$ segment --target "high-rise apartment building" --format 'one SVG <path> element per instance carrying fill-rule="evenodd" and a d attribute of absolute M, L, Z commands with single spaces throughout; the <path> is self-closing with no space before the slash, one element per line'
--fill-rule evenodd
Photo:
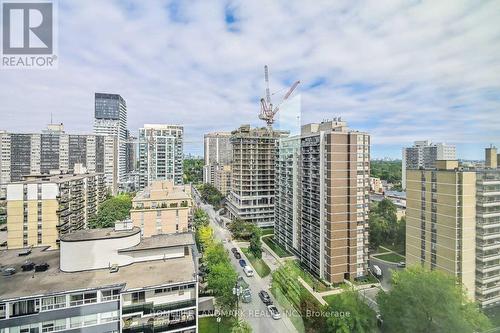
<path fill-rule="evenodd" d="M 454 145 L 450 145 L 443 143 L 432 143 L 427 140 L 423 141 L 415 141 L 412 147 L 403 148 L 402 153 L 402 186 L 403 190 L 406 189 L 406 169 L 432 168 L 435 167 L 436 160 L 456 160 L 456 148 Z"/>
<path fill-rule="evenodd" d="M 104 201 L 106 196 L 106 191 L 103 174 L 87 173 L 76 175 L 71 174 L 47 176 L 30 176 L 24 181 L 7 184 L 7 247 L 11 249 L 33 246 L 49 246 L 54 248 L 58 247 L 60 236 L 82 229 L 86 228 L 89 220 L 97 214 L 98 205 Z"/>
<path fill-rule="evenodd" d="M 218 169 L 231 164 L 232 159 L 231 132 L 216 132 L 212 133 L 204 134 L 204 158 L 203 179 L 204 183 L 209 183 L 215 186 L 215 173 Z"/>
<path fill-rule="evenodd" d="M 198 294 L 193 235 L 189 233 L 157 236 L 141 239 L 139 228 L 123 229 L 100 229 L 82 230 L 62 236 L 60 250 L 48 250 L 44 247 L 35 247 L 30 250 L 8 250 L 0 252 L 0 261 L 4 267 L 15 269 L 15 274 L 8 276 L 0 276 L 0 329 L 1 333 L 28 332 L 94 332 L 99 333 L 174 332 L 197 333 Z"/>
<path fill-rule="evenodd" d="M 146 124 L 139 131 L 139 189 L 146 188 L 153 180 L 172 180 L 176 186 L 183 184 L 183 127 L 178 125 L 152 124 Z"/>
<path fill-rule="evenodd" d="M 136 168 L 137 160 L 137 137 L 131 135 L 129 131 L 127 129 L 126 156 L 126 172 L 127 176 L 134 172 Z"/>
<path fill-rule="evenodd" d="M 232 170 L 231 165 L 221 165 L 223 166 L 219 166 L 215 172 L 215 174 L 214 179 L 215 177 L 214 186 L 220 191 L 223 196 L 227 196 L 229 193 L 231 188 Z"/>
<path fill-rule="evenodd" d="M 442 271 L 454 276 L 465 286 L 468 296 L 473 300 L 475 296 L 476 246 L 476 171 L 458 169 L 458 161 L 436 161 L 434 169 L 407 170 L 407 199 L 406 222 L 406 259 L 407 265 L 420 264 L 424 267 Z"/>
<path fill-rule="evenodd" d="M 95 135 L 78 135 L 65 133 L 62 124 L 51 124 L 41 133 L 18 133 L 0 132 L 0 193 L 5 193 L 6 185 L 11 182 L 20 181 L 26 176 L 33 174 L 73 173 L 76 164 L 81 164 L 89 173 L 104 173 L 106 184 L 112 193 L 117 193 L 117 140 L 115 136 Z"/>
<path fill-rule="evenodd" d="M 171 180 L 168 181 L 154 181 L 142 191 L 138 192 L 132 201 L 132 208 L 130 212 L 131 218 L 133 225 L 141 229 L 141 234 L 145 237 L 149 237 L 154 235 L 184 232 L 188 232 L 189 222 L 189 218 L 191 214 L 192 205 L 190 185 L 174 185 Z"/>
<path fill-rule="evenodd" d="M 239 218 L 247 222 L 254 223 L 261 227 L 274 225 L 274 192 L 275 188 L 274 177 L 274 169 L 275 151 L 279 138 L 287 136 L 286 132 L 274 130 L 269 128 L 250 128 L 250 125 L 244 125 L 232 132 L 231 140 L 233 161 L 232 162 L 232 183 L 231 190 L 228 197 L 227 207 L 231 218 Z"/>
<path fill-rule="evenodd" d="M 292 137 L 279 139 L 276 151 L 275 164 L 275 187 L 274 240 L 288 251 L 300 257 L 300 207 L 299 203 L 300 185 L 300 136 L 294 136 Z"/>
<path fill-rule="evenodd" d="M 95 93 L 95 108 L 94 133 L 100 135 L 111 135 L 117 138 L 118 181 L 122 181 L 125 177 L 127 169 L 127 109 L 125 100 L 121 96 L 117 94 Z"/>
<path fill-rule="evenodd" d="M 318 124 L 304 125 L 301 130 L 299 168 L 300 172 L 299 195 L 300 205 L 300 258 L 303 266 L 315 275 L 332 283 L 337 283 L 366 275 L 368 262 L 368 228 L 370 153 L 370 136 L 366 133 L 350 130 L 340 118 Z"/>

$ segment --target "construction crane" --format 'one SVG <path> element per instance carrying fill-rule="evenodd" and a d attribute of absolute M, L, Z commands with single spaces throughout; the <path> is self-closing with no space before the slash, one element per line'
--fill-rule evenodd
<path fill-rule="evenodd" d="M 274 117 L 279 110 L 279 108 L 283 102 L 287 100 L 293 92 L 300 82 L 301 81 L 295 81 L 288 91 L 284 96 L 282 100 L 277 106 L 273 108 L 273 105 L 271 101 L 271 97 L 269 85 L 269 72 L 267 64 L 264 68 L 265 80 L 266 87 L 265 92 L 265 98 L 261 98 L 260 103 L 261 101 L 261 108 L 259 118 L 266 121 L 268 127 L 271 127 L 274 122 Z"/>

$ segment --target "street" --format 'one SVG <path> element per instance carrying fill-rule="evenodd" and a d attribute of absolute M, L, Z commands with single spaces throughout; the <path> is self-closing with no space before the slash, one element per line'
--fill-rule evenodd
<path fill-rule="evenodd" d="M 371 258 L 370 256 L 370 265 L 372 268 L 374 264 L 375 265 L 379 266 L 382 272 L 382 278 L 380 279 L 381 283 L 381 286 L 383 290 L 387 291 L 391 289 L 391 270 L 397 270 L 402 269 L 397 267 L 397 263 L 389 263 L 378 259 L 372 256 Z"/>
<path fill-rule="evenodd" d="M 273 300 L 273 302 L 280 311 L 282 318 L 277 321 L 271 318 L 266 307 L 258 295 L 259 291 L 265 290 L 272 296 L 269 290 L 269 285 L 271 280 L 270 275 L 263 279 L 255 272 L 254 277 L 247 277 L 244 273 L 242 269 L 230 250 L 233 246 L 237 248 L 249 266 L 251 265 L 249 260 L 240 250 L 237 244 L 230 241 L 224 241 L 230 238 L 230 232 L 222 227 L 217 223 L 215 218 L 216 214 L 212 206 L 201 203 L 196 193 L 193 197 L 199 203 L 201 208 L 207 213 L 210 219 L 210 225 L 213 229 L 215 238 L 223 242 L 225 249 L 229 251 L 229 256 L 233 266 L 240 276 L 242 276 L 249 285 L 252 293 L 252 301 L 248 303 L 239 302 L 239 309 L 244 318 L 251 325 L 253 332 L 283 333 L 290 332 L 296 332 L 295 328 L 278 303 Z"/>

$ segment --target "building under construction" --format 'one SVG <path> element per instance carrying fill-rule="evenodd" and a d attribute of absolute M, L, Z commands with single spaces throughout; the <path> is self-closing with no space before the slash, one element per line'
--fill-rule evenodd
<path fill-rule="evenodd" d="M 266 226 L 272 226 L 274 223 L 275 167 L 274 167 L 276 147 L 280 138 L 288 136 L 287 132 L 275 130 L 269 127 L 259 128 L 251 128 L 250 125 L 244 125 L 232 132 L 231 142 L 232 144 L 232 182 L 231 191 L 228 197 L 227 207 L 231 218 L 239 218 L 248 222 L 254 223 L 261 227 Z"/>

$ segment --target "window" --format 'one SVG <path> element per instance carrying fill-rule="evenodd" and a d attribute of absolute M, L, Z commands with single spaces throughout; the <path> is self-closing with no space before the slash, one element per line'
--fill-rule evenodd
<path fill-rule="evenodd" d="M 138 292 L 132 293 L 132 303 L 141 303 L 145 302 L 145 293 L 143 290 L 142 292 Z"/>
<path fill-rule="evenodd" d="M 87 326 L 97 324 L 97 314 L 90 314 L 92 315 L 87 315 L 83 317 L 84 326 Z"/>
<path fill-rule="evenodd" d="M 42 332 L 51 332 L 65 329 L 66 327 L 66 320 L 64 319 L 60 319 L 58 320 L 52 321 L 42 322 Z"/>
<path fill-rule="evenodd" d="M 9 328 L 9 332 L 16 333 L 38 333 L 39 331 L 38 324 L 32 324 L 30 325 L 26 325 L 14 327 Z"/>
<path fill-rule="evenodd" d="M 81 327 L 83 323 L 82 317 L 78 316 L 76 317 L 71 317 L 70 320 L 70 327 L 72 328 Z"/>
<path fill-rule="evenodd" d="M 41 310 L 50 310 L 55 309 L 62 308 L 66 306 L 66 296 L 62 295 L 64 296 L 47 297 L 42 299 L 42 303 Z"/>
<path fill-rule="evenodd" d="M 102 301 L 105 301 L 116 300 L 120 298 L 120 289 L 115 289 L 111 290 L 103 290 L 102 293 Z"/>
<path fill-rule="evenodd" d="M 74 306 L 83 304 L 83 294 L 72 294 L 74 295 L 70 295 L 70 306 Z"/>
<path fill-rule="evenodd" d="M 101 323 L 104 323 L 113 321 L 117 321 L 118 319 L 118 311 L 113 311 L 111 312 L 102 313 L 101 316 Z"/>
<path fill-rule="evenodd" d="M 75 306 L 85 304 L 96 303 L 97 301 L 97 292 L 88 292 L 86 293 L 74 294 L 70 295 L 70 306 Z"/>
<path fill-rule="evenodd" d="M 6 314 L 6 308 L 5 304 L 0 304 L 0 319 L 1 319 L 5 318 Z"/>
<path fill-rule="evenodd" d="M 37 313 L 39 312 L 39 300 L 37 299 L 33 300 L 19 301 L 11 304 L 11 315 L 12 317 L 25 315 Z"/>

